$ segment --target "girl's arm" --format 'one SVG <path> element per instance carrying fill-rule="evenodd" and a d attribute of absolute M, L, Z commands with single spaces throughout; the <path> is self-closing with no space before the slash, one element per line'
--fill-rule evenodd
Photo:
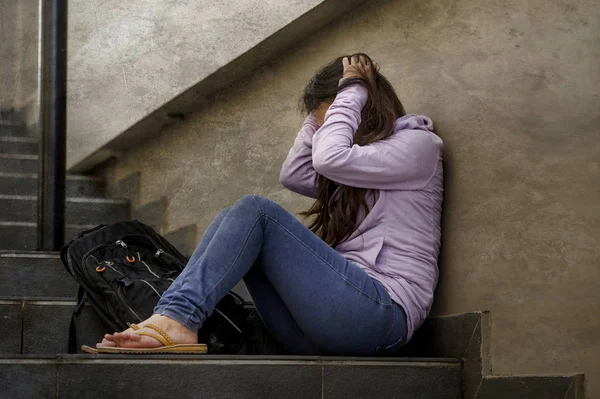
<path fill-rule="evenodd" d="M 313 136 L 319 127 L 316 118 L 312 112 L 304 120 L 303 125 L 296 138 L 293 146 L 290 150 L 286 159 L 282 166 L 280 173 L 280 181 L 283 186 L 299 194 L 314 198 L 318 197 L 318 175 L 312 164 L 312 144 Z"/>
<path fill-rule="evenodd" d="M 422 189 L 434 174 L 442 146 L 441 140 L 432 133 L 418 129 L 403 130 L 383 140 L 362 146 L 353 144 L 353 136 L 361 122 L 361 112 L 368 98 L 367 89 L 358 84 L 353 84 L 338 92 L 336 98 L 326 113 L 324 123 L 313 136 L 312 147 L 312 165 L 316 172 L 340 184 L 362 188 L 396 190 L 411 190 Z"/>

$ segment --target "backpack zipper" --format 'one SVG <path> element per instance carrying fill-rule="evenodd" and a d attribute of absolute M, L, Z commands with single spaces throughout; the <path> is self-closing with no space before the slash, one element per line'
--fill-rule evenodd
<path fill-rule="evenodd" d="M 157 257 L 161 256 L 169 258 L 182 268 L 180 269 L 182 270 L 184 269 L 186 265 L 177 258 L 161 249 L 159 249 L 154 256 Z"/>
<path fill-rule="evenodd" d="M 180 266 L 181 270 L 185 269 L 186 264 L 184 264 L 181 260 L 169 253 L 165 251 L 156 244 L 157 243 L 147 236 L 142 234 L 130 234 L 121 237 L 121 239 L 116 242 L 119 245 L 123 246 L 123 248 L 127 248 L 127 245 L 122 241 L 127 237 L 143 237 L 157 249 L 156 253 L 154 255 L 155 257 L 164 256 L 170 259 Z"/>
<path fill-rule="evenodd" d="M 136 252 L 138 256 L 138 261 L 142 263 L 153 276 L 160 279 L 161 277 L 152 270 L 148 264 L 144 261 L 142 259 L 139 251 L 136 251 Z M 127 244 L 121 239 L 117 240 L 115 244 L 122 246 L 129 254 L 129 250 Z M 155 244 L 151 242 L 153 245 Z"/>
<path fill-rule="evenodd" d="M 146 262 L 141 259 L 141 255 L 140 255 L 139 251 L 137 252 L 138 256 L 138 260 L 145 265 L 149 272 L 157 278 L 159 278 L 160 280 L 161 277 L 153 271 L 152 271 L 150 267 Z"/>
<path fill-rule="evenodd" d="M 147 263 L 141 259 L 141 256 L 138 250 L 136 252 L 138 256 L 138 259 L 147 269 L 153 276 L 160 279 L 161 277 L 153 271 Z M 127 245 L 124 241 L 120 239 L 115 242 L 115 244 L 122 246 L 129 254 L 129 250 Z M 163 251 L 161 250 L 159 249 L 159 251 Z"/>
<path fill-rule="evenodd" d="M 124 244 L 123 240 L 127 237 L 143 237 L 153 246 L 157 249 L 161 250 L 159 245 L 153 240 L 149 237 L 145 235 L 141 234 L 129 234 L 122 236 L 117 242 L 118 244 L 123 245 L 125 245 Z M 124 247 L 126 248 L 126 244 Z"/>
<path fill-rule="evenodd" d="M 122 272 L 118 270 L 113 267 L 112 266 L 113 262 L 107 261 L 105 261 L 101 262 L 119 274 L 124 277 L 126 277 Z"/>

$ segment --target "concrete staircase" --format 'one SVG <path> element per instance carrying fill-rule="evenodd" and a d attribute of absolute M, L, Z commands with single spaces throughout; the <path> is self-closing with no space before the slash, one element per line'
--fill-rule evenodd
<path fill-rule="evenodd" d="M 39 163 L 38 158 L 38 139 L 28 134 L 25 124 L 19 121 L 17 115 L 11 110 L 1 110 L 0 115 L 0 233 L 1 250 L 34 250 L 36 245 L 37 200 Z M 196 230 L 194 224 L 175 231 L 165 232 L 162 228 L 161 219 L 166 209 L 166 204 L 163 200 L 137 206 L 133 195 L 137 190 L 137 176 L 134 175 L 108 188 L 102 178 L 84 175 L 68 175 L 66 187 L 66 225 L 65 238 L 69 240 L 73 233 L 104 223 L 109 223 L 132 218 L 137 219 L 151 226 L 166 237 L 185 253 L 190 254 L 193 250 L 193 241 L 188 239 L 190 234 Z"/>
<path fill-rule="evenodd" d="M 548 398 L 573 399 L 582 397 L 582 378 L 578 375 L 547 377 L 493 377 L 488 360 L 489 334 L 489 314 L 482 312 L 429 318 L 415 335 L 412 341 L 393 357 L 377 358 L 299 357 L 282 354 L 262 326 L 256 313 L 250 307 L 256 340 L 237 356 L 120 356 L 67 354 L 67 334 L 77 286 L 65 270 L 56 252 L 35 251 L 37 170 L 36 140 L 26 137 L 24 128 L 10 112 L 2 111 L 0 133 L 0 398 L 83 398 L 130 397 L 161 398 L 175 396 L 185 398 L 434 398 Z M 130 210 L 131 200 L 135 194 L 135 175 L 111 187 L 105 187 L 103 180 L 88 176 L 69 176 L 67 184 L 67 238 L 76 231 L 100 224 L 135 217 L 160 231 L 166 201 L 161 200 Z M 85 306 L 78 328 L 79 344 L 97 342 L 105 332 L 90 307 Z M 185 253 L 190 254 L 196 242 L 188 239 L 195 229 L 186 227 L 165 236 Z M 106 198 L 119 192 L 124 198 Z"/>

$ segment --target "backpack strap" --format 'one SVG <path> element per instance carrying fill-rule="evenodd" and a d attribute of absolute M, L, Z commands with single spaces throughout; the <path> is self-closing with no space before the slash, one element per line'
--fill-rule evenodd
<path fill-rule="evenodd" d="M 77 304 L 72 314 L 69 330 L 68 341 L 68 353 L 77 353 L 77 339 L 76 326 L 75 319 L 80 313 L 83 308 L 84 303 L 85 299 L 85 292 L 84 288 L 80 286 L 78 290 L 77 299 Z"/>

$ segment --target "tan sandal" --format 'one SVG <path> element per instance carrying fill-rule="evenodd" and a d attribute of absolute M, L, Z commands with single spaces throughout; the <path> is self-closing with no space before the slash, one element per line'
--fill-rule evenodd
<path fill-rule="evenodd" d="M 207 346 L 204 344 L 176 344 L 166 332 L 156 325 L 151 323 L 143 325 L 142 328 L 146 327 L 155 331 L 157 333 L 141 331 L 139 326 L 133 323 L 129 325 L 134 331 L 135 334 L 152 337 L 160 342 L 164 346 L 153 348 L 128 348 L 115 346 L 115 347 L 104 346 L 96 348 L 93 348 L 86 345 L 82 345 L 82 350 L 87 353 L 98 354 L 108 353 L 115 354 L 207 354 Z"/>

